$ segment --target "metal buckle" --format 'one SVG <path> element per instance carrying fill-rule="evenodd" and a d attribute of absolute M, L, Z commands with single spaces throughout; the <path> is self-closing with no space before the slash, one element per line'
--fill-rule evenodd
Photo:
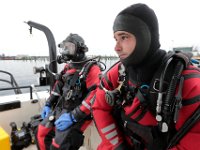
<path fill-rule="evenodd" d="M 158 92 L 159 92 L 159 89 L 156 89 L 156 83 L 159 83 L 161 81 L 159 79 L 155 79 L 155 81 L 153 85 L 153 89 Z"/>
<path fill-rule="evenodd" d="M 71 90 L 69 90 L 66 96 L 66 100 L 69 100 L 71 98 L 72 94 L 73 91 Z"/>

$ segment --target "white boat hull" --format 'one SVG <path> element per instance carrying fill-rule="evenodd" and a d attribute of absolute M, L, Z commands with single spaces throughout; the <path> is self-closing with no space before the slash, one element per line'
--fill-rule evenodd
<path fill-rule="evenodd" d="M 33 98 L 31 101 L 30 96 L 30 94 L 29 93 L 25 94 L 14 95 L 6 96 L 1 96 L 0 99 L 0 105 L 3 105 L 8 102 L 20 101 L 21 105 L 21 107 L 19 108 L 2 111 L 0 113 L 0 125 L 10 136 L 11 130 L 10 123 L 13 122 L 15 122 L 16 123 L 18 128 L 21 128 L 23 122 L 27 122 L 26 123 L 30 122 L 30 118 L 35 115 L 41 113 L 41 109 L 43 106 L 46 100 L 49 96 L 49 94 L 46 90 L 45 92 L 38 92 L 38 95 L 35 94 L 33 94 Z M 96 150 L 97 146 L 100 142 L 101 141 L 97 131 L 94 125 L 94 123 L 92 123 L 86 130 L 84 134 L 85 136 L 84 143 L 80 150 Z M 24 149 L 28 150 L 35 150 L 37 149 L 35 145 L 31 145 L 27 148 Z M 38 98 L 39 95 L 39 100 L 40 99 L 37 103 L 33 103 L 34 100 L 35 102 Z"/>
<path fill-rule="evenodd" d="M 8 96 L 1 96 L 0 99 L 0 105 L 3 105 L 7 103 L 11 103 L 13 102 L 20 101 L 20 103 L 21 107 L 19 108 L 6 110 L 0 112 L 0 125 L 6 132 L 10 134 L 11 130 L 10 124 L 11 122 L 15 122 L 16 123 L 18 128 L 21 128 L 23 122 L 27 122 L 26 123 L 30 122 L 30 118 L 35 115 L 38 114 L 40 114 L 42 105 L 44 105 L 45 100 L 46 100 L 49 95 L 50 94 L 47 91 L 43 92 L 38 92 L 38 95 L 40 95 L 40 100 L 36 103 L 34 103 L 32 102 L 37 100 L 37 98 L 35 94 L 33 94 L 33 99 L 30 99 L 30 95 L 29 93 L 25 94 L 12 95 Z"/>

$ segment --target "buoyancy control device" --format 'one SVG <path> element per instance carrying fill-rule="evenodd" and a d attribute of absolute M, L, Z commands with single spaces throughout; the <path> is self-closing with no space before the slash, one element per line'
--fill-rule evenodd
<path fill-rule="evenodd" d="M 100 70 L 103 71 L 107 68 L 106 67 L 104 63 L 100 61 L 100 57 L 95 57 L 84 61 L 84 65 L 81 68 L 80 66 L 83 62 L 69 62 L 69 66 L 71 64 L 75 66 L 79 65 L 80 69 L 80 70 L 73 73 L 71 75 L 67 74 L 65 75 L 67 76 L 60 74 L 56 74 L 52 72 L 49 70 L 55 77 L 58 80 L 64 80 L 64 84 L 62 86 L 62 94 L 58 98 L 58 100 L 54 106 L 53 105 L 54 111 L 53 109 L 51 116 L 50 114 L 48 125 L 45 126 L 51 126 L 55 119 L 56 113 L 59 108 L 59 112 L 60 110 L 59 106 L 60 107 L 64 108 L 68 111 L 72 111 L 74 108 L 80 104 L 88 92 L 92 91 L 93 90 L 98 86 L 96 85 L 94 85 L 88 89 L 86 87 L 86 82 L 87 76 L 89 72 L 93 65 L 95 65 L 99 66 Z M 99 58 L 98 59 L 98 60 L 95 59 Z"/>
<path fill-rule="evenodd" d="M 187 132 L 188 130 L 192 128 L 196 121 L 200 120 L 200 113 L 199 115 L 200 108 L 197 109 L 191 117 L 183 126 L 178 132 L 173 130 L 175 129 L 173 127 L 176 122 L 178 118 L 179 111 L 181 107 L 182 99 L 181 94 L 182 96 L 182 91 L 183 83 L 184 79 L 181 74 L 184 69 L 190 64 L 195 62 L 186 54 L 181 52 L 170 52 L 164 60 L 161 66 L 155 74 L 152 80 L 148 89 L 147 95 L 149 98 L 148 103 L 150 111 L 154 114 L 158 123 L 158 130 L 162 135 L 166 136 L 165 141 L 167 138 L 167 147 L 170 148 L 174 146 Z M 106 100 L 108 104 L 115 107 L 117 105 L 123 105 L 124 100 L 119 98 L 122 91 L 121 87 L 125 86 L 120 84 L 120 83 L 124 84 L 128 83 L 124 80 L 126 79 L 125 70 L 120 67 L 120 63 L 118 74 L 119 72 L 119 77 L 118 81 L 122 76 L 122 79 L 117 88 L 111 91 L 106 89 L 101 81 L 101 87 L 106 93 Z M 176 95 L 175 92 L 177 85 L 179 86 L 179 89 Z M 166 141 L 163 146 L 161 143 L 161 147 L 165 147 Z M 138 126 L 133 129 L 137 131 Z M 144 136 L 141 133 L 140 137 Z M 170 140 L 169 138 L 170 135 Z M 162 140 L 164 139 L 159 139 Z"/>

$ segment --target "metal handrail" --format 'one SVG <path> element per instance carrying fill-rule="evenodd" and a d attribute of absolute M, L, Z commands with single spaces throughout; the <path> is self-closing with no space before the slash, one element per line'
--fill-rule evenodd
<path fill-rule="evenodd" d="M 33 99 L 33 91 L 32 86 L 19 86 L 21 87 L 16 87 L 4 88 L 0 88 L 0 91 L 10 90 L 14 89 L 13 90 L 19 89 L 17 88 L 22 88 L 20 89 L 25 88 L 30 88 L 30 99 Z M 20 94 L 21 94 L 21 93 L 20 92 Z"/>
<path fill-rule="evenodd" d="M 22 94 L 22 90 L 21 92 L 20 88 L 17 83 L 15 79 L 14 80 L 14 76 L 10 73 L 6 71 L 0 70 L 0 72 L 6 74 L 10 76 L 10 81 L 8 80 L 0 79 L 0 81 L 8 83 L 11 85 L 13 90 L 14 90 L 15 94 Z"/>

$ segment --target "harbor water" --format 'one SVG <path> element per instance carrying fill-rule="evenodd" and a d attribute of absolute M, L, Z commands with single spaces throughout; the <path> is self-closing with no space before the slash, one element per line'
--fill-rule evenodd
<path fill-rule="evenodd" d="M 11 73 L 14 77 L 16 81 L 19 86 L 29 86 L 33 84 L 37 86 L 39 84 L 38 80 L 40 75 L 38 74 L 34 74 L 33 72 L 33 68 L 36 67 L 43 67 L 48 64 L 49 64 L 49 61 L 45 60 L 0 60 L 0 70 L 2 70 Z M 0 89 L 3 88 L 9 88 L 12 86 L 6 82 L 2 82 L 2 79 L 10 81 L 10 76 L 6 74 L 0 72 Z M 106 65 L 106 70 L 112 66 L 118 59 L 107 59 L 109 60 L 102 59 L 101 61 L 105 63 Z M 6 90 L 4 91 L 0 91 L 0 96 L 14 94 L 14 90 Z M 40 91 L 40 90 L 49 89 L 49 86 L 44 86 L 42 87 L 37 87 L 37 90 Z M 65 64 L 58 64 L 58 72 L 62 70 L 64 65 Z M 26 89 L 21 89 L 23 94 L 24 93 L 29 92 L 29 89 L 28 89 L 24 88 Z"/>

